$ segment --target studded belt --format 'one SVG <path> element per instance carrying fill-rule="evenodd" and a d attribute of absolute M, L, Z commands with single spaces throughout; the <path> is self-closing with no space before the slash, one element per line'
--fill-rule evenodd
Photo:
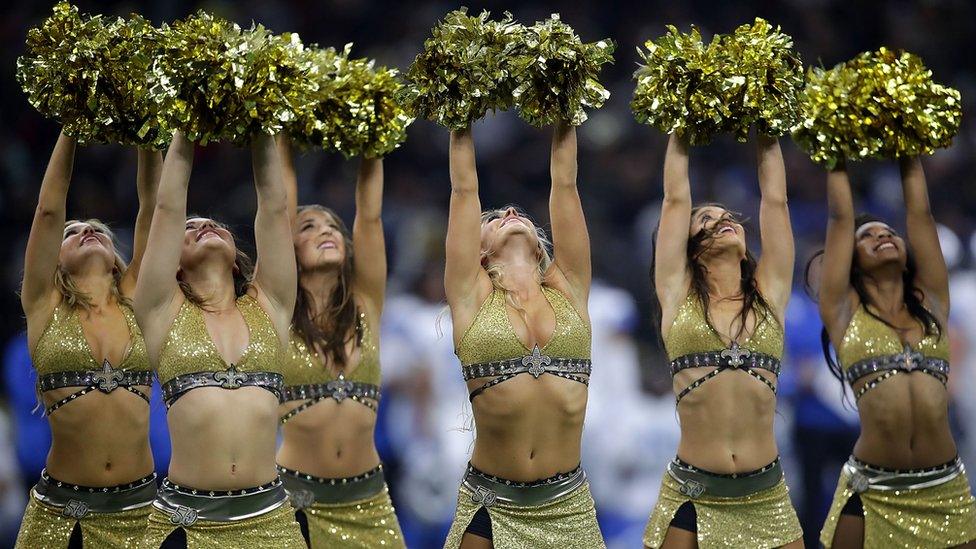
<path fill-rule="evenodd" d="M 193 389 L 205 387 L 220 387 L 226 389 L 237 389 L 243 387 L 260 387 L 272 392 L 276 397 L 280 398 L 283 376 L 275 372 L 239 372 L 232 366 L 226 370 L 218 371 L 208 371 L 179 375 L 162 384 L 162 395 L 167 408 L 171 407 L 176 400 Z"/>
<path fill-rule="evenodd" d="M 843 467 L 843 471 L 848 477 L 847 486 L 856 493 L 862 493 L 869 490 L 909 490 L 926 488 L 936 486 L 950 481 L 965 472 L 965 468 L 961 460 L 957 457 L 947 463 L 928 468 L 904 470 L 889 469 L 868 464 L 851 456 Z"/>
<path fill-rule="evenodd" d="M 297 509 L 305 509 L 316 503 L 331 504 L 351 503 L 368 499 L 382 492 L 386 485 L 382 464 L 360 475 L 342 478 L 328 478 L 318 477 L 297 471 L 285 468 L 279 465 L 277 468 L 292 506 Z"/>
<path fill-rule="evenodd" d="M 878 372 L 884 372 L 879 376 L 873 379 L 858 390 L 855 395 L 857 401 L 869 390 L 872 389 L 884 381 L 901 372 L 908 373 L 915 371 L 921 371 L 938 379 L 943 385 L 947 384 L 950 367 L 948 361 L 937 358 L 926 357 L 922 353 L 912 350 L 910 346 L 905 346 L 904 351 L 898 354 L 878 356 L 856 362 L 846 370 L 845 377 L 852 386 L 856 381 L 865 376 Z"/>
<path fill-rule="evenodd" d="M 740 347 L 737 343 L 733 343 L 729 348 L 718 351 L 699 353 L 684 355 L 673 360 L 669 364 L 672 377 L 684 369 L 703 367 L 711 367 L 716 368 L 694 381 L 678 393 L 676 397 L 677 402 L 706 382 L 726 370 L 740 369 L 763 383 L 776 394 L 776 386 L 762 375 L 758 373 L 756 369 L 766 370 L 778 376 L 781 370 L 781 361 L 775 357 Z"/>
<path fill-rule="evenodd" d="M 338 402 L 349 399 L 362 404 L 377 412 L 377 404 L 381 396 L 380 388 L 376 385 L 368 383 L 348 381 L 341 374 L 339 378 L 322 384 L 311 384 L 287 386 L 282 390 L 280 400 L 283 404 L 290 401 L 305 400 L 302 404 L 282 416 L 279 422 L 284 423 L 296 415 L 320 401 L 331 398 Z"/>
<path fill-rule="evenodd" d="M 72 484 L 52 478 L 45 469 L 41 471 L 41 476 L 31 492 L 32 496 L 46 505 L 61 509 L 63 516 L 74 519 L 81 519 L 92 513 L 115 513 L 140 508 L 152 504 L 157 495 L 156 477 L 154 473 L 130 483 L 107 487 L 91 487 Z"/>
<path fill-rule="evenodd" d="M 702 497 L 731 497 L 735 498 L 744 497 L 773 487 L 781 481 L 783 475 L 779 457 L 773 462 L 757 470 L 743 473 L 727 474 L 712 473 L 693 466 L 683 461 L 679 458 L 675 458 L 668 466 L 667 473 L 674 480 L 679 483 L 679 493 L 691 499 Z"/>
<path fill-rule="evenodd" d="M 519 482 L 503 479 L 480 471 L 469 464 L 462 486 L 470 492 L 472 501 L 485 507 L 490 507 L 500 504 L 527 507 L 540 506 L 556 500 L 578 489 L 586 483 L 586 475 L 580 466 L 568 473 L 562 473 L 536 482 Z"/>
<path fill-rule="evenodd" d="M 496 377 L 470 393 L 469 399 L 472 400 L 487 389 L 510 379 L 522 373 L 527 373 L 538 379 L 544 373 L 554 375 L 588 385 L 588 378 L 592 369 L 591 361 L 587 359 L 577 359 L 550 357 L 541 353 L 540 349 L 537 344 L 533 350 L 532 354 L 513 359 L 462 366 L 462 374 L 465 381 L 486 377 Z"/>
<path fill-rule="evenodd" d="M 171 523 L 178 526 L 189 527 L 198 520 L 225 522 L 241 520 L 262 515 L 284 505 L 288 500 L 281 480 L 277 478 L 270 483 L 257 487 L 226 491 L 218 491 L 187 487 L 175 484 L 167 478 L 163 480 L 153 506 L 168 515 Z"/>
<path fill-rule="evenodd" d="M 100 370 L 84 371 L 68 371 L 46 374 L 39 377 L 37 383 L 37 393 L 68 387 L 82 387 L 82 389 L 62 399 L 48 407 L 44 412 L 48 415 L 70 402 L 88 393 L 96 390 L 108 394 L 118 388 L 122 388 L 142 398 L 148 403 L 150 399 L 148 395 L 134 387 L 139 386 L 151 386 L 153 382 L 153 372 L 146 370 L 114 370 L 106 359 Z"/>

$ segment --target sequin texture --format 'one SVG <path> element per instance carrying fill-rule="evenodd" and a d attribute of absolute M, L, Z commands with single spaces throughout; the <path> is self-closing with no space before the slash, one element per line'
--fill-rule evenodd
<path fill-rule="evenodd" d="M 90 513 L 79 521 L 73 518 L 64 516 L 62 509 L 46 505 L 38 501 L 32 495 L 28 504 L 15 545 L 15 549 L 34 549 L 48 547 L 67 547 L 74 525 L 80 522 L 84 547 L 107 547 L 125 549 L 140 547 L 146 531 L 147 517 L 150 511 L 150 506 L 116 513 Z"/>
<path fill-rule="evenodd" d="M 892 490 L 888 491 L 868 490 L 860 494 L 864 515 L 864 549 L 885 549 L 891 547 L 912 547 L 932 549 L 961 545 L 976 538 L 976 504 L 971 493 L 967 476 L 963 473 L 948 482 L 931 487 L 913 490 Z M 842 470 L 830 511 L 819 538 L 826 548 L 831 546 L 841 510 L 854 492 L 848 485 L 850 478 L 847 472 Z"/>
<path fill-rule="evenodd" d="M 697 515 L 697 541 L 700 549 L 721 548 L 767 548 L 780 547 L 801 538 L 803 533 L 789 497 L 788 488 L 782 480 L 775 486 L 743 497 L 725 498 L 701 497 L 691 500 L 680 492 L 680 484 L 668 474 L 664 474 L 657 504 L 646 527 L 643 540 L 646 546 L 656 548 L 662 545 L 671 521 L 679 507 L 688 500 L 693 502 Z"/>
<path fill-rule="evenodd" d="M 487 508 L 491 520 L 493 549 L 522 549 L 530 547 L 547 547 L 565 549 L 599 549 L 605 546 L 596 518 L 596 511 L 588 483 L 584 483 L 574 491 L 549 503 L 537 506 L 516 506 L 497 503 Z M 480 507 L 472 498 L 473 493 L 462 485 L 459 493 L 457 509 L 444 549 L 458 549 L 465 530 Z"/>
<path fill-rule="evenodd" d="M 664 343 L 670 360 L 686 355 L 716 351 L 728 347 L 707 322 L 703 305 L 694 292 L 690 292 L 677 313 Z M 767 311 L 765 320 L 759 321 L 750 337 L 739 345 L 743 348 L 781 359 L 783 354 L 784 331 L 771 311 Z"/>
<path fill-rule="evenodd" d="M 485 300 L 471 325 L 462 337 L 456 351 L 463 365 L 483 363 L 510 359 L 524 356 L 530 352 L 518 338 L 512 326 L 506 307 L 505 293 L 501 290 L 495 289 Z M 553 309 L 555 316 L 555 330 L 542 352 L 552 357 L 567 358 L 590 358 L 591 332 L 590 327 L 563 294 L 557 290 L 543 286 L 542 290 Z"/>
<path fill-rule="evenodd" d="M 85 337 L 78 311 L 61 302 L 55 309 L 47 326 L 38 341 L 32 353 L 32 361 L 39 375 L 68 371 L 75 372 L 98 370 L 103 365 L 93 357 L 91 349 Z M 115 365 L 116 369 L 147 371 L 151 369 L 148 361 L 144 339 L 130 307 L 120 303 L 119 307 L 127 323 L 130 335 L 130 347 L 121 364 Z"/>
<path fill-rule="evenodd" d="M 838 349 L 838 357 L 841 363 L 845 368 L 859 361 L 870 358 L 888 355 L 896 355 L 903 352 L 904 346 L 894 330 L 869 314 L 861 305 L 855 312 L 842 341 Z M 925 335 L 913 349 L 928 357 L 949 360 L 949 349 L 948 338 L 935 335 Z"/>
<path fill-rule="evenodd" d="M 352 549 L 405 548 L 403 537 L 387 490 L 385 487 L 382 492 L 368 499 L 362 501 L 338 504 L 328 504 L 316 503 L 302 511 L 307 515 L 311 545 L 311 549 L 324 549 L 335 548 Z"/>
<path fill-rule="evenodd" d="M 335 379 L 318 354 L 309 349 L 304 340 L 297 333 L 292 332 L 285 366 L 282 372 L 284 376 L 284 382 L 286 386 L 327 383 Z M 362 335 L 359 364 L 344 378 L 349 381 L 380 385 L 381 377 L 378 342 L 375 334 L 365 312 L 359 311 L 359 325 Z"/>
<path fill-rule="evenodd" d="M 274 510 L 255 517 L 237 521 L 221 522 L 199 520 L 190 527 L 185 529 L 188 549 L 269 549 L 303 549 L 307 547 L 291 507 L 284 505 Z M 173 524 L 167 514 L 154 507 L 148 518 L 148 530 L 142 548 L 147 549 L 157 549 L 177 526 Z"/>
<path fill-rule="evenodd" d="M 166 341 L 160 353 L 158 375 L 161 385 L 177 376 L 204 371 L 222 371 L 228 368 L 209 335 L 201 309 L 188 301 L 184 301 L 173 323 Z M 281 368 L 281 346 L 272 321 L 257 301 L 247 294 L 237 299 L 237 306 L 245 321 L 249 332 L 248 346 L 238 363 L 233 365 L 237 370 L 249 372 L 278 372 Z"/>

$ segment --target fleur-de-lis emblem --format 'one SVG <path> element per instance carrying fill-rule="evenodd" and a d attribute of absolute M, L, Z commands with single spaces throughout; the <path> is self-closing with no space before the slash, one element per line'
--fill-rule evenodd
<path fill-rule="evenodd" d="M 89 510 L 88 504 L 82 501 L 71 499 L 65 506 L 62 512 L 64 516 L 76 519 L 81 519 L 87 515 Z"/>
<path fill-rule="evenodd" d="M 858 471 L 851 471 L 848 483 L 848 487 L 857 493 L 864 493 L 869 487 L 869 480 L 867 476 Z"/>
<path fill-rule="evenodd" d="M 287 491 L 292 507 L 296 509 L 305 509 L 311 506 L 314 502 L 314 495 L 313 491 L 302 489 Z"/>
<path fill-rule="evenodd" d="M 532 354 L 522 358 L 522 364 L 529 367 L 527 372 L 537 379 L 541 374 L 545 373 L 545 366 L 548 366 L 551 362 L 551 358 L 546 355 L 542 355 L 538 344 L 536 344 L 533 349 Z"/>
<path fill-rule="evenodd" d="M 495 491 L 482 486 L 478 486 L 472 495 L 472 501 L 485 507 L 493 506 L 497 501 L 497 495 Z"/>
<path fill-rule="evenodd" d="M 749 350 L 740 348 L 737 342 L 732 342 L 731 346 L 727 349 L 725 349 L 719 354 L 723 358 L 728 358 L 730 367 L 733 368 L 737 368 L 741 366 L 746 362 L 743 360 L 751 355 Z"/>
<path fill-rule="evenodd" d="M 343 375 L 341 373 L 337 380 L 330 381 L 326 386 L 326 390 L 331 392 L 331 397 L 337 401 L 340 402 L 349 397 L 349 395 L 353 389 L 353 383 L 345 380 Z"/>
<path fill-rule="evenodd" d="M 693 480 L 686 480 L 680 485 L 679 492 L 692 499 L 697 498 L 704 494 L 705 490 L 705 486 L 700 482 Z"/>
<path fill-rule="evenodd" d="M 248 375 L 237 371 L 235 366 L 233 364 L 225 371 L 219 371 L 214 373 L 213 376 L 215 380 L 221 383 L 221 388 L 232 389 L 240 388 L 243 382 L 247 380 Z"/>
<path fill-rule="evenodd" d="M 188 507 L 180 505 L 175 510 L 170 513 L 169 519 L 172 524 L 186 527 L 190 526 L 196 522 L 198 517 L 197 511 Z"/>
<path fill-rule="evenodd" d="M 101 370 L 92 374 L 92 378 L 98 390 L 105 393 L 109 393 L 118 387 L 124 377 L 122 372 L 113 369 L 109 361 L 107 359 L 103 361 Z"/>
<path fill-rule="evenodd" d="M 899 360 L 901 360 L 906 370 L 911 371 L 920 366 L 924 357 L 921 353 L 913 350 L 907 343 L 904 347 L 903 351 L 899 356 Z"/>

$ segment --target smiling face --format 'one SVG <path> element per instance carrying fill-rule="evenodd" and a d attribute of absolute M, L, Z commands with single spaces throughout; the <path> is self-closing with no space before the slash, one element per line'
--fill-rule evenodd
<path fill-rule="evenodd" d="M 705 249 L 706 254 L 723 252 L 731 249 L 736 251 L 741 257 L 745 257 L 746 249 L 745 230 L 734 213 L 720 206 L 714 205 L 707 205 L 693 209 L 689 231 L 689 237 L 697 237 L 702 239 L 702 245 Z"/>
<path fill-rule="evenodd" d="M 193 217 L 186 220 L 183 247 L 180 262 L 180 268 L 184 270 L 191 269 L 198 265 L 216 258 L 223 259 L 229 267 L 233 267 L 237 251 L 234 238 L 230 231 L 223 225 L 209 218 Z"/>
<path fill-rule="evenodd" d="M 872 221 L 860 225 L 855 232 L 855 260 L 857 265 L 862 271 L 869 272 L 879 267 L 894 264 L 904 269 L 907 264 L 907 246 L 903 238 L 887 224 L 879 221 Z"/>
<path fill-rule="evenodd" d="M 481 238 L 481 248 L 483 256 L 488 258 L 494 255 L 508 245 L 519 240 L 528 243 L 530 247 L 541 251 L 542 247 L 537 228 L 531 220 L 514 207 L 506 208 L 487 212 L 482 215 Z"/>
<path fill-rule="evenodd" d="M 111 233 L 105 225 L 95 220 L 87 221 L 70 221 L 66 223 L 59 255 L 59 262 L 62 269 L 70 274 L 77 272 L 92 262 L 103 265 L 106 271 L 111 271 L 116 265 L 116 250 Z"/>
<path fill-rule="evenodd" d="M 350 244 L 349 237 L 343 224 L 332 212 L 320 207 L 306 207 L 299 210 L 295 222 L 293 236 L 299 270 L 308 271 L 318 268 L 341 266 L 346 260 Z"/>

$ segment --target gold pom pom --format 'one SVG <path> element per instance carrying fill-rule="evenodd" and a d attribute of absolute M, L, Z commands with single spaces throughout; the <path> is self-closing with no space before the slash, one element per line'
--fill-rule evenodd
<path fill-rule="evenodd" d="M 844 159 L 893 158 L 931 153 L 936 149 L 949 146 L 961 123 L 961 98 L 958 90 L 933 82 L 931 73 L 917 55 L 882 48 L 873 52 L 866 52 L 829 70 L 813 67 L 808 73 L 806 87 L 802 94 L 803 118 L 794 131 L 794 139 L 815 161 L 831 169 Z"/>

